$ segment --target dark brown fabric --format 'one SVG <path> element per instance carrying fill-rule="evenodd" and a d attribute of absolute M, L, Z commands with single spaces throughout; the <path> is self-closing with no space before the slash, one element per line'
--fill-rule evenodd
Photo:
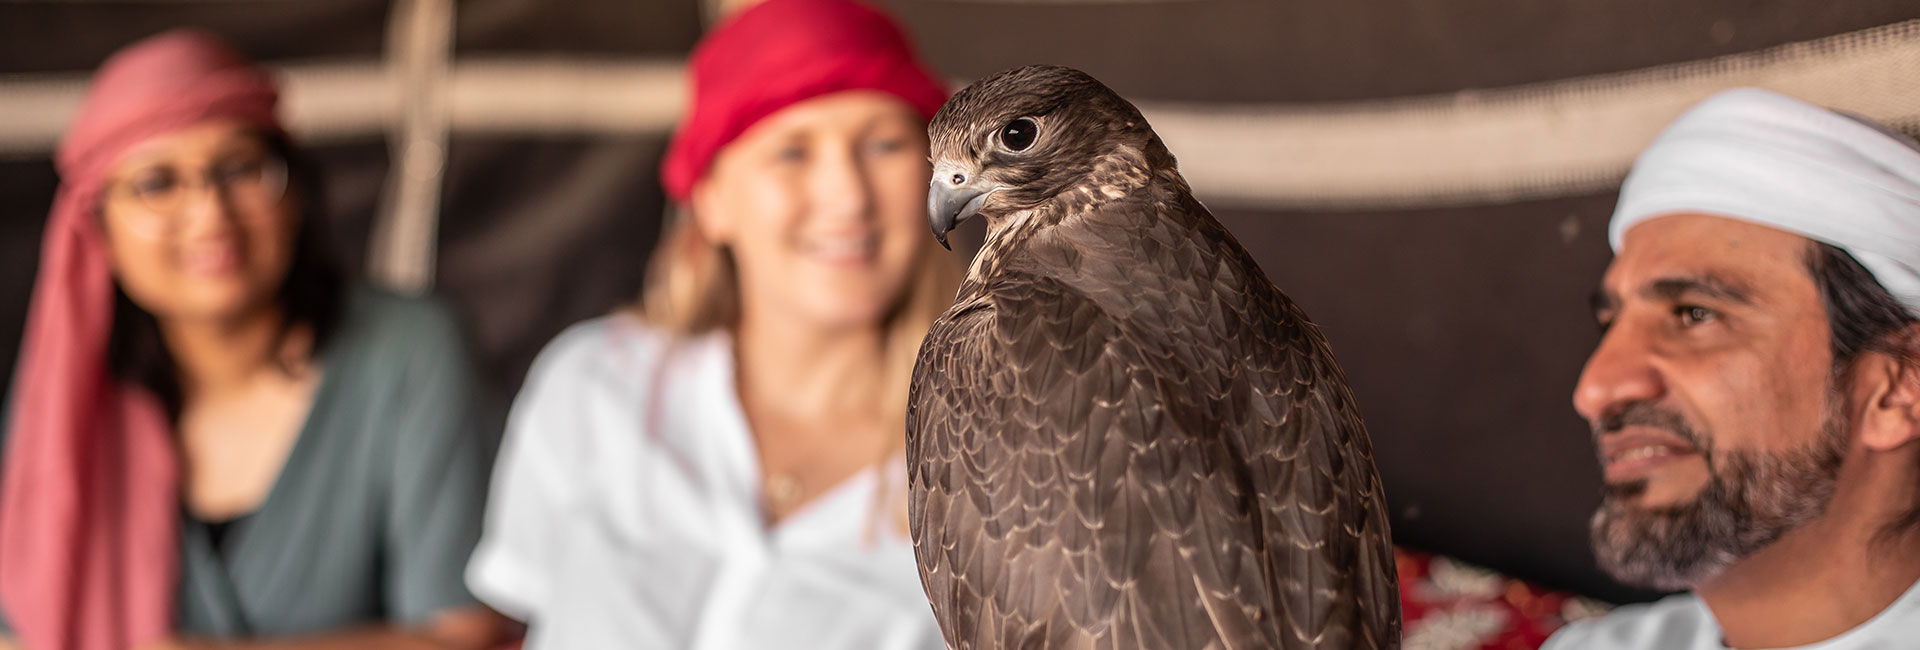
<path fill-rule="evenodd" d="M 460 0 L 456 16 L 455 39 L 456 53 L 461 56 L 560 55 L 618 59 L 639 56 L 683 57 L 701 34 L 700 0 L 657 0 L 635 1 L 601 0 Z"/>
<path fill-rule="evenodd" d="M 19 2 L 0 5 L 0 73 L 33 72 L 75 72 L 91 70 L 112 52 L 139 39 L 174 27 L 195 26 L 218 34 L 257 62 L 270 63 L 285 59 L 326 57 L 333 59 L 378 58 L 385 44 L 385 27 L 390 11 L 389 0 L 305 0 L 297 2 Z"/>
<path fill-rule="evenodd" d="M 303 151 L 314 158 L 323 172 L 329 214 L 319 216 L 327 221 L 327 248 L 339 263 L 338 267 L 352 279 L 363 279 L 367 263 L 367 244 L 371 239 L 388 175 L 392 168 L 387 141 L 383 137 L 373 136 L 304 146 Z"/>
<path fill-rule="evenodd" d="M 451 147 L 441 215 L 437 287 L 467 320 L 483 375 L 482 386 L 498 417 L 512 398 L 535 354 L 566 326 L 637 301 L 645 262 L 659 233 L 664 200 L 657 182 L 657 164 L 666 143 L 663 136 L 543 137 L 456 137 Z"/>
<path fill-rule="evenodd" d="M 46 218 L 50 212 L 58 181 L 50 153 L 47 157 L 32 158 L 0 159 L 0 372 L 5 372 L 0 377 L 10 387 L 22 337 L 28 303 L 35 277 Z"/>
<path fill-rule="evenodd" d="M 955 0 L 884 0 L 907 22 L 932 64 L 961 79 L 973 79 L 1014 66 L 1041 62 L 1083 68 L 1129 98 L 1202 101 L 1348 101 L 1532 83 L 1702 59 L 1920 18 L 1920 4 L 1898 0 L 1859 0 L 1854 2 L 1717 0 L 1568 0 L 1556 3 L 1527 0 L 1354 0 L 1338 2 L 1285 2 L 1234 0 L 1174 0 L 1104 3 Z"/>
<path fill-rule="evenodd" d="M 1598 502 L 1600 475 L 1586 427 L 1571 408 L 1572 387 L 1599 335 L 1586 301 L 1610 257 L 1604 231 L 1614 197 L 1610 194 L 1505 205 L 1387 213 L 1267 213 L 1224 210 L 1217 215 L 1247 246 L 1275 283 L 1296 300 L 1327 336 L 1365 414 L 1392 511 L 1395 540 L 1611 600 L 1639 599 L 1648 595 L 1617 587 L 1595 570 L 1587 548 L 1586 521 Z"/>

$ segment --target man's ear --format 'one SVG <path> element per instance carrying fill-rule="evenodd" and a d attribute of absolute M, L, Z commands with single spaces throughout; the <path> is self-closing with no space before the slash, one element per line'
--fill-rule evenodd
<path fill-rule="evenodd" d="M 1859 425 L 1861 442 L 1873 451 L 1891 451 L 1920 437 L 1920 362 L 1920 323 L 1891 335 L 1889 351 L 1871 351 L 1861 354 L 1855 365 L 1853 376 L 1855 389 L 1866 393 L 1868 399 Z"/>

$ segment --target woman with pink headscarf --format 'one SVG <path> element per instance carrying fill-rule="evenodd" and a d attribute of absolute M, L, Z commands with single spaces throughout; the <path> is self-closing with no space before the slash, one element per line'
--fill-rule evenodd
<path fill-rule="evenodd" d="M 321 190 L 315 168 L 291 145 L 276 116 L 277 89 L 267 76 L 210 35 L 182 30 L 149 38 L 114 55 L 98 72 L 56 155 L 62 183 L 46 232 L 19 368 L 13 385 L 0 480 L 0 611 L 12 643 L 32 649 L 245 648 L 271 639 L 275 648 L 479 647 L 495 639 L 498 620 L 464 590 L 459 572 L 477 535 L 486 470 L 485 442 L 469 424 L 469 372 L 452 318 L 435 303 L 345 286 L 320 249 Z"/>

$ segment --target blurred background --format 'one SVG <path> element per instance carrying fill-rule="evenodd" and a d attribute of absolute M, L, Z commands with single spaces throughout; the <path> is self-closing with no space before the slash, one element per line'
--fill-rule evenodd
<path fill-rule="evenodd" d="M 1199 195 L 1328 334 L 1365 410 L 1393 510 L 1396 542 L 1465 559 L 1546 585 L 1620 603 L 1654 596 L 1617 586 L 1593 569 L 1584 532 L 1600 481 L 1587 432 L 1569 405 L 1571 387 L 1597 336 L 1586 301 L 1609 256 L 1604 228 L 1618 184 L 1639 148 L 1684 107 L 1723 87 L 1757 84 L 1869 117 L 1910 133 L 1920 128 L 1920 4 L 1898 0 L 1560 0 L 1346 0 L 881 0 L 910 26 L 926 59 L 957 84 L 1015 65 L 1052 62 L 1085 69 L 1140 105 L 1176 155 Z M 535 352 L 564 326 L 632 301 L 666 211 L 656 164 L 685 99 L 681 65 L 704 28 L 740 0 L 204 0 L 0 3 L 0 377 L 11 377 L 46 216 L 58 181 L 49 156 L 95 65 L 123 44 L 185 24 L 213 30 L 281 73 L 290 128 L 327 169 L 332 245 L 361 277 L 394 289 L 445 295 L 460 311 L 482 364 L 491 418 L 500 419 Z"/>

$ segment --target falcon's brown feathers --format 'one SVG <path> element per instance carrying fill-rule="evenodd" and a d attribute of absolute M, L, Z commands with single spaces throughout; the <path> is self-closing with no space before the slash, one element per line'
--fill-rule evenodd
<path fill-rule="evenodd" d="M 1399 640 L 1398 595 L 1383 498 L 1358 410 L 1323 336 L 1191 194 L 1167 151 L 1135 108 L 1085 74 L 1059 67 L 1029 67 L 1001 73 L 956 94 L 930 125 L 936 170 L 930 205 L 937 235 L 954 220 L 940 210 L 975 211 L 989 221 L 989 235 L 953 306 L 928 333 L 915 368 L 908 421 L 910 522 L 924 586 L 949 647 L 960 650 L 994 648 L 1202 649 L 1395 648 Z"/>

